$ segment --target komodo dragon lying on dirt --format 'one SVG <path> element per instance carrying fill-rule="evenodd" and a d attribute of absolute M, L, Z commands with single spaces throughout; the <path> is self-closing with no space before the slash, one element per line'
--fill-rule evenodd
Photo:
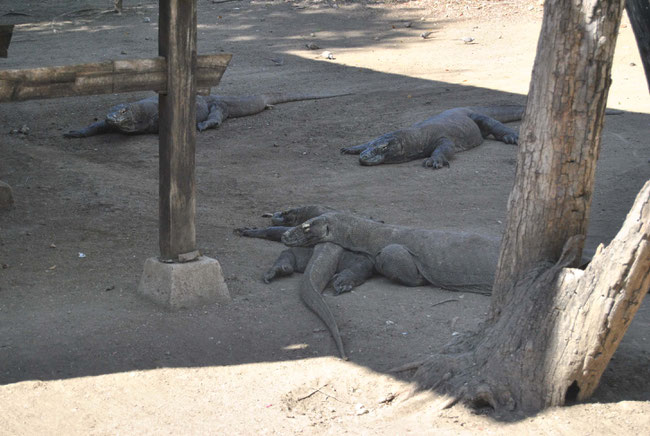
<path fill-rule="evenodd" d="M 334 316 L 321 294 L 330 281 L 337 295 L 346 292 L 363 283 L 373 275 L 374 266 L 370 256 L 346 250 L 334 244 L 321 244 L 317 247 L 292 247 L 283 251 L 270 269 L 264 275 L 264 280 L 267 284 L 276 277 L 289 275 L 295 272 L 305 272 L 299 288 L 299 292 L 302 302 L 319 317 L 330 331 L 342 359 L 347 359 L 338 327 Z M 306 206 L 272 214 L 271 219 L 273 226 L 265 228 L 239 228 L 234 230 L 238 235 L 280 241 L 282 234 L 309 219 L 335 210 L 322 206 Z"/>
<path fill-rule="evenodd" d="M 373 261 L 375 270 L 386 277 L 408 286 L 420 286 L 428 283 L 444 289 L 490 294 L 498 259 L 500 239 L 472 233 L 419 229 L 385 224 L 339 212 L 328 212 L 294 227 L 284 233 L 281 238 L 282 242 L 291 247 L 315 247 L 314 253 L 306 268 L 300 287 L 300 293 L 305 303 L 321 317 L 335 340 L 341 357 L 346 358 L 341 336 L 333 314 L 322 298 L 320 292 L 329 280 L 344 249 L 367 254 Z M 311 298 L 312 307 L 306 298 Z"/>
<path fill-rule="evenodd" d="M 490 135 L 507 144 L 518 144 L 518 133 L 501 123 L 521 120 L 525 106 L 515 105 L 503 105 L 505 106 L 465 107 L 450 109 L 407 128 L 387 133 L 364 144 L 341 148 L 341 154 L 359 154 L 359 164 L 368 166 L 386 163 L 399 163 L 424 158 L 423 166 L 438 169 L 449 165 L 449 160 L 455 153 L 465 151 L 478 146 Z M 620 114 L 620 111 L 607 110 L 605 114 Z"/>
<path fill-rule="evenodd" d="M 229 118 L 242 117 L 257 114 L 274 105 L 289 102 L 337 97 L 351 94 L 317 95 L 311 95 L 276 93 L 270 93 L 251 96 L 233 97 L 214 95 L 203 96 L 197 95 L 196 100 L 196 113 L 197 129 L 201 131 L 218 127 L 224 121 Z M 67 132 L 63 137 L 74 138 L 87 137 L 105 133 L 141 134 L 158 132 L 158 97 L 157 96 L 133 102 L 120 104 L 112 108 L 104 120 L 95 122 L 84 128 Z"/>
<path fill-rule="evenodd" d="M 437 169 L 449 165 L 449 160 L 455 153 L 471 149 L 481 144 L 485 138 L 491 134 L 498 140 L 510 144 L 516 144 L 518 140 L 518 133 L 501 123 L 519 120 L 523 117 L 524 106 L 511 105 L 507 106 L 473 107 L 454 108 L 417 123 L 408 128 L 387 133 L 375 139 L 360 145 L 342 148 L 341 154 L 359 154 L 360 165 L 378 165 L 384 163 L 401 163 L 425 157 L 423 166 Z"/>
<path fill-rule="evenodd" d="M 473 292 L 490 295 L 499 254 L 500 238 L 468 232 L 420 229 L 386 224 L 348 214 L 337 212 L 329 212 L 308 220 L 299 226 L 293 227 L 282 235 L 281 239 L 284 244 L 290 247 L 307 247 L 326 242 L 332 242 L 348 250 L 368 254 L 374 261 L 375 270 L 386 277 L 408 286 L 418 286 L 429 284 L 448 290 Z"/>
<path fill-rule="evenodd" d="M 283 252 L 265 277 L 273 278 L 297 271 L 305 271 L 300 287 L 300 294 L 304 303 L 322 319 L 336 342 L 341 357 L 346 358 L 336 320 L 322 297 L 321 292 L 333 276 L 333 281 L 347 271 L 351 275 L 345 279 L 359 281 L 349 289 L 366 281 L 374 271 L 400 283 L 410 286 L 419 286 L 429 283 L 444 289 L 474 292 L 484 294 L 490 293 L 498 258 L 500 239 L 471 233 L 417 229 L 390 225 L 317 206 L 310 206 L 272 215 L 272 222 L 275 226 L 262 229 L 241 228 L 236 230 L 240 235 L 277 240 L 280 235 L 282 241 L 291 248 Z M 287 273 L 277 273 L 285 266 Z M 308 249 L 315 246 L 315 252 Z M 345 256 L 362 256 L 349 258 Z"/>

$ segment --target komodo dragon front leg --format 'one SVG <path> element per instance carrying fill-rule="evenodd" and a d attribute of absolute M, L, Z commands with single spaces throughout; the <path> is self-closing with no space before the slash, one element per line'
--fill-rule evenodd
<path fill-rule="evenodd" d="M 241 236 L 265 239 L 280 242 L 282 234 L 309 219 L 333 210 L 328 207 L 311 205 L 272 214 L 272 222 L 288 225 L 276 225 L 263 228 L 253 228 L 247 227 L 237 228 L 233 231 Z M 350 291 L 368 280 L 374 274 L 374 264 L 371 258 L 364 254 L 345 250 L 341 256 L 331 283 L 336 295 Z M 293 247 L 281 252 L 279 256 L 269 270 L 264 273 L 263 282 L 268 283 L 279 277 L 289 276 L 295 272 L 303 273 L 313 253 L 313 248 Z"/>
<path fill-rule="evenodd" d="M 83 138 L 92 136 L 111 132 L 113 130 L 110 125 L 107 124 L 105 120 L 95 122 L 84 128 L 78 130 L 74 130 L 64 133 L 63 136 L 67 138 Z"/>
<path fill-rule="evenodd" d="M 449 138 L 443 137 L 438 140 L 432 153 L 431 156 L 423 161 L 423 166 L 429 168 L 438 169 L 450 166 L 449 161 L 455 153 L 454 144 Z"/>
<path fill-rule="evenodd" d="M 336 296 L 350 291 L 364 283 L 374 274 L 374 264 L 370 257 L 364 254 L 345 250 L 342 255 L 337 266 L 336 273 L 333 277 L 331 283 Z M 303 273 L 313 253 L 313 248 L 301 247 L 294 247 L 283 250 L 272 266 L 263 274 L 263 281 L 267 284 L 277 278 L 291 275 L 295 272 Z M 280 241 L 283 233 L 292 228 L 284 226 L 272 226 L 264 228 L 239 228 L 234 231 L 241 236 Z"/>

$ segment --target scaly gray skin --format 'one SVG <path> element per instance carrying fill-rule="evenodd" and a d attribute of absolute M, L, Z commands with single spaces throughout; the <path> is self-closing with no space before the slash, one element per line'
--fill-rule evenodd
<path fill-rule="evenodd" d="M 305 305 L 315 313 L 324 323 L 330 332 L 337 346 L 337 348 L 342 359 L 347 360 L 341 336 L 335 319 L 329 307 L 322 296 L 322 291 L 325 287 L 334 273 L 337 265 L 344 249 L 336 244 L 325 243 L 315 245 L 314 251 L 306 268 L 300 286 L 300 296 Z"/>
<path fill-rule="evenodd" d="M 309 95 L 278 93 L 271 93 L 251 96 L 233 97 L 214 95 L 202 96 L 196 95 L 196 112 L 197 130 L 202 131 L 218 127 L 224 121 L 229 118 L 242 117 L 257 114 L 274 105 L 289 102 L 307 100 L 331 98 L 351 94 L 317 95 Z M 87 137 L 107 133 L 140 134 L 158 132 L 158 96 L 134 102 L 121 104 L 112 108 L 104 120 L 96 122 L 84 128 L 67 132 L 63 137 L 74 138 Z"/>
<path fill-rule="evenodd" d="M 305 206 L 275 213 L 271 216 L 271 220 L 274 225 L 266 228 L 238 228 L 233 231 L 241 236 L 265 239 L 279 242 L 283 233 L 295 226 L 301 224 L 309 219 L 336 210 L 323 206 Z M 334 275 L 331 280 L 336 295 L 347 292 L 362 284 L 372 276 L 374 268 L 372 260 L 367 255 L 346 250 L 341 255 Z M 263 279 L 265 283 L 269 283 L 276 278 L 290 275 L 296 272 L 304 272 L 313 253 L 313 248 L 293 247 L 283 251 L 268 271 L 264 274 Z"/>
<path fill-rule="evenodd" d="M 283 251 L 273 265 L 264 275 L 264 281 L 268 283 L 277 277 L 290 275 L 294 272 L 305 272 L 298 289 L 303 303 L 319 317 L 330 331 L 342 359 L 347 360 L 340 333 L 335 319 L 321 292 L 331 280 L 336 295 L 347 292 L 360 285 L 373 275 L 374 266 L 370 256 L 346 250 L 333 244 L 320 244 L 316 248 L 292 247 Z M 242 236 L 261 238 L 280 241 L 282 234 L 307 220 L 324 213 L 333 212 L 331 208 L 320 206 L 306 206 L 275 213 L 271 216 L 274 226 L 260 229 L 256 228 L 239 228 L 234 231 Z"/>
<path fill-rule="evenodd" d="M 501 123 L 520 120 L 525 107 L 516 105 L 477 107 L 467 107 L 450 109 L 426 120 L 417 123 L 408 128 L 387 133 L 362 145 L 341 148 L 341 154 L 359 154 L 360 165 L 378 165 L 384 163 L 399 163 L 424 158 L 423 166 L 437 169 L 449 165 L 449 160 L 455 153 L 471 149 L 481 144 L 486 137 L 493 135 L 495 139 L 508 144 L 517 144 L 519 134 Z"/>
<path fill-rule="evenodd" d="M 332 242 L 346 249 L 367 254 L 374 260 L 375 270 L 386 277 L 408 286 L 420 286 L 427 283 L 448 290 L 473 292 L 483 294 L 490 294 L 498 259 L 500 239 L 472 233 L 420 229 L 384 224 L 347 214 L 332 212 L 313 218 L 283 234 L 282 242 L 291 247 L 307 247 L 326 242 Z"/>

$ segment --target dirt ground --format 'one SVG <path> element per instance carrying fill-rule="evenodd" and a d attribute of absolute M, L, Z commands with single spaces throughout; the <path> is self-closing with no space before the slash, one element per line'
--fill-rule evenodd
<path fill-rule="evenodd" d="M 650 423 L 650 308 L 647 301 L 641 308 L 590 402 L 528 416 L 469 410 L 460 404 L 442 412 L 435 410 L 435 393 L 423 392 L 405 402 L 410 379 L 387 370 L 437 351 L 457 331 L 474 328 L 484 315 L 490 299 L 478 295 L 452 293 L 430 287 L 405 288 L 376 277 L 347 295 L 326 297 L 339 322 L 351 361 L 339 361 L 334 344 L 319 320 L 300 303 L 297 293 L 298 275 L 265 286 L 260 277 L 283 248 L 277 243 L 234 236 L 234 227 L 265 225 L 264 213 L 304 204 L 323 204 L 404 225 L 501 233 L 516 163 L 516 147 L 492 141 L 454 158 L 449 169 L 433 171 L 414 163 L 361 168 L 354 156 L 339 155 L 340 146 L 357 144 L 452 107 L 507 102 L 525 102 L 543 9 L 539 1 L 433 0 L 398 3 L 256 0 L 219 2 L 199 0 L 199 53 L 229 52 L 235 55 L 216 92 L 234 96 L 280 90 L 319 93 L 354 92 L 354 96 L 284 104 L 254 116 L 227 121 L 221 128 L 197 135 L 197 240 L 203 253 L 220 260 L 233 302 L 168 313 L 135 294 L 145 259 L 157 255 L 157 136 L 104 135 L 86 139 L 63 139 L 62 133 L 102 117 L 111 105 L 150 94 L 110 95 L 24 102 L 0 105 L 0 179 L 14 187 L 15 207 L 0 213 L 0 434 L 300 434 L 461 434 L 482 432 L 502 434 L 648 434 Z M 108 13 L 113 0 L 77 1 L 2 1 L 0 21 L 17 23 L 8 59 L 0 59 L 0 68 L 20 68 L 155 56 L 157 52 L 157 1 L 126 1 L 123 15 Z M 625 17 L 618 40 L 609 105 L 625 114 L 606 118 L 588 241 L 590 248 L 613 238 L 640 187 L 650 176 L 650 100 L 629 21 Z M 332 61 L 319 56 L 323 49 L 334 53 Z M 304 46 L 311 41 L 322 48 L 311 52 Z M 28 135 L 9 132 L 27 125 Z"/>

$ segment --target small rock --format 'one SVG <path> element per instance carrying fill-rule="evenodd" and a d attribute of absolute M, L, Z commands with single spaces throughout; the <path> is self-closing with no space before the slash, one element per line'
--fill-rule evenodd
<path fill-rule="evenodd" d="M 633 62 L 632 61 L 629 65 L 633 67 L 637 65 Z"/>
<path fill-rule="evenodd" d="M 474 40 L 474 38 L 472 37 L 463 37 L 462 40 L 465 44 L 469 44 L 473 42 Z"/>
<path fill-rule="evenodd" d="M 144 23 L 149 23 L 151 22 L 151 18 L 149 17 L 144 17 L 143 20 Z"/>
<path fill-rule="evenodd" d="M 363 415 L 369 413 L 369 412 L 362 403 L 357 403 L 355 406 L 355 412 L 357 416 Z"/>
<path fill-rule="evenodd" d="M 121 53 L 122 55 L 126 55 L 128 53 L 126 51 L 122 50 Z"/>
<path fill-rule="evenodd" d="M 335 58 L 332 52 L 328 51 L 325 51 L 321 53 L 321 57 L 325 59 L 334 60 Z"/>
<path fill-rule="evenodd" d="M 422 32 L 420 35 L 421 38 L 426 39 L 433 33 L 432 31 L 428 31 L 426 32 Z"/>
<path fill-rule="evenodd" d="M 406 23 L 405 23 L 404 27 L 407 28 L 411 28 L 412 26 L 412 22 L 408 22 Z"/>
<path fill-rule="evenodd" d="M 312 42 L 305 44 L 305 46 L 310 50 L 316 50 L 320 48 L 318 45 Z"/>
<path fill-rule="evenodd" d="M 316 34 L 312 32 L 311 34 L 310 32 L 310 37 L 315 37 L 316 35 Z"/>
<path fill-rule="evenodd" d="M 390 404 L 397 396 L 396 394 L 390 393 L 389 394 L 385 396 L 378 401 L 379 404 Z"/>
<path fill-rule="evenodd" d="M 270 59 L 276 66 L 280 66 L 284 65 L 284 58 L 280 57 L 278 58 L 270 58 Z"/>

